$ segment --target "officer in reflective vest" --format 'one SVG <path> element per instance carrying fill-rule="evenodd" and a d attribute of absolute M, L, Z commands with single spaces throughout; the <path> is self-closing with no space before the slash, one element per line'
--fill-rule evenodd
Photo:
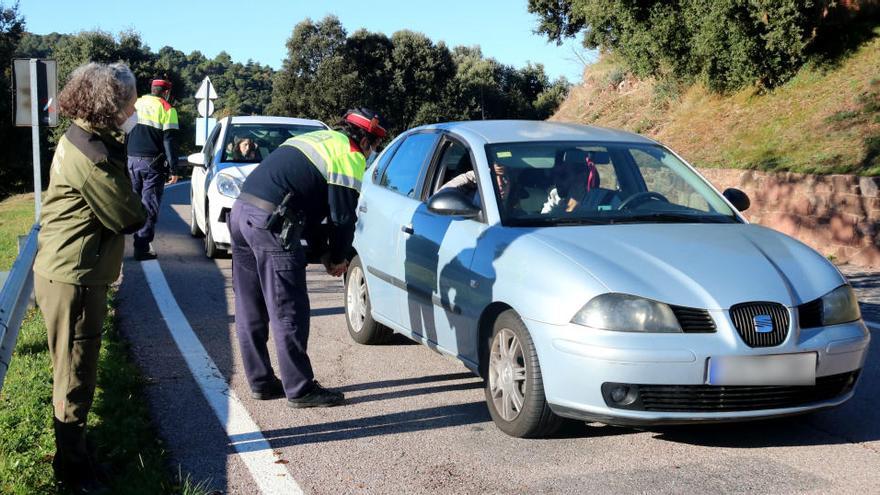
<path fill-rule="evenodd" d="M 232 245 L 236 330 L 246 374 L 254 398 L 260 400 L 287 397 L 289 407 L 325 407 L 343 403 L 343 393 L 324 388 L 316 382 L 307 352 L 310 312 L 305 270 L 309 258 L 299 239 L 306 240 L 310 252 L 322 260 L 328 273 L 337 278 L 346 272 L 354 232 L 357 202 L 367 159 L 376 149 L 386 133 L 377 115 L 366 109 L 348 110 L 336 129 L 308 133 L 287 140 L 254 169 L 244 183 L 229 216 Z M 278 374 L 272 369 L 267 348 L 270 322 L 277 355 Z"/>
<path fill-rule="evenodd" d="M 134 236 L 134 255 L 136 260 L 156 259 L 156 253 L 152 246 L 164 185 L 176 183 L 178 179 L 177 164 L 174 135 L 179 128 L 177 112 L 168 101 L 172 85 L 170 81 L 163 79 L 156 79 L 151 82 L 151 94 L 140 97 L 135 104 L 137 115 L 137 124 L 128 137 L 127 146 L 129 173 L 135 193 L 141 197 L 148 214 L 146 223 Z"/>

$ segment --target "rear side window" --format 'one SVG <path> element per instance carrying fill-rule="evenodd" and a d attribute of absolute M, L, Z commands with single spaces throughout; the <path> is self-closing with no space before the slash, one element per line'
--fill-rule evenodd
<path fill-rule="evenodd" d="M 439 136 L 435 134 L 420 133 L 407 137 L 394 154 L 381 179 L 379 185 L 412 198 L 416 196 L 416 187 L 425 161 L 431 154 Z"/>

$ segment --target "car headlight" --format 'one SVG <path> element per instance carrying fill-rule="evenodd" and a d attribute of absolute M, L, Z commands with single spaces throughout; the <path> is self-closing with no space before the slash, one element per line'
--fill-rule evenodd
<path fill-rule="evenodd" d="M 851 286 L 847 284 L 835 289 L 820 298 L 822 303 L 822 325 L 827 326 L 855 321 L 861 318 L 860 310 L 856 296 Z"/>
<path fill-rule="evenodd" d="M 597 296 L 585 304 L 572 319 L 572 323 L 605 330 L 627 332 L 678 333 L 682 331 L 677 319 L 670 307 L 666 304 L 640 297 L 630 295 L 614 293 L 608 293 Z"/>
<path fill-rule="evenodd" d="M 234 177 L 224 174 L 218 174 L 216 182 L 217 189 L 220 194 L 234 199 L 239 196 L 242 183 L 242 181 Z"/>

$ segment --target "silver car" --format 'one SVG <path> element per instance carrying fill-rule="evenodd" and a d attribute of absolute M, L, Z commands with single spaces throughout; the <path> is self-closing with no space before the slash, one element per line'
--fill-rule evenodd
<path fill-rule="evenodd" d="M 871 340 L 850 285 L 828 260 L 802 243 L 773 230 L 749 223 L 738 213 L 749 206 L 748 196 L 735 188 L 720 193 L 672 151 L 643 136 L 609 129 L 559 123 L 520 121 L 480 121 L 431 125 L 410 130 L 392 141 L 365 173 L 354 245 L 356 252 L 346 277 L 346 314 L 351 337 L 362 344 L 380 343 L 393 331 L 458 359 L 485 379 L 485 394 L 491 417 L 502 431 L 521 438 L 549 434 L 565 418 L 637 425 L 743 420 L 803 413 L 841 404 L 851 398 Z"/>

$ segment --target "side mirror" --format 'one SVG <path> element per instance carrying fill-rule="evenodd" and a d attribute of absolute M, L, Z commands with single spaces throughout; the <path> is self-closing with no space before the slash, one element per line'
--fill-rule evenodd
<path fill-rule="evenodd" d="M 480 215 L 481 211 L 463 192 L 453 188 L 448 188 L 437 192 L 428 199 L 427 206 L 428 210 L 436 214 L 448 216 L 461 216 L 467 218 L 474 218 Z"/>
<path fill-rule="evenodd" d="M 187 156 L 187 162 L 196 167 L 200 167 L 204 168 L 205 166 L 204 153 L 198 152 L 200 153 L 194 153 Z"/>
<path fill-rule="evenodd" d="M 750 206 L 750 200 L 746 193 L 736 188 L 728 188 L 723 192 L 723 196 L 739 211 L 746 211 Z"/>

